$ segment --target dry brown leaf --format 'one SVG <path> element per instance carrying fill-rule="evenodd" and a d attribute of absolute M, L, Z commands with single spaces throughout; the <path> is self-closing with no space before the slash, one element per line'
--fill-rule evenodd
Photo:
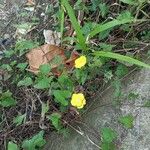
<path fill-rule="evenodd" d="M 36 75 L 39 71 L 39 67 L 44 64 L 48 64 L 47 63 L 51 64 L 52 60 L 57 56 L 61 57 L 62 63 L 62 65 L 63 63 L 65 67 L 64 70 L 66 68 L 68 70 L 73 68 L 74 67 L 74 63 L 75 59 L 80 55 L 76 52 L 72 52 L 71 56 L 67 61 L 66 55 L 65 57 L 64 51 L 63 49 L 57 46 L 53 45 L 46 44 L 37 48 L 31 49 L 31 51 L 30 52 L 26 54 L 26 56 L 28 59 L 30 68 L 28 69 L 29 71 L 35 73 Z M 59 76 L 61 73 L 62 72 L 58 71 L 59 64 L 54 64 L 50 67 L 52 67 L 52 71 L 55 75 Z"/>
<path fill-rule="evenodd" d="M 29 6 L 34 6 L 35 5 L 35 1 L 33 0 L 27 0 L 27 3 L 24 5 Z"/>

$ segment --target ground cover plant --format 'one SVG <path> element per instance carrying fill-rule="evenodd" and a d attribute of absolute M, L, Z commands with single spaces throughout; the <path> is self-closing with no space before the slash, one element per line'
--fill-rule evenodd
<path fill-rule="evenodd" d="M 4 38 L 1 43 L 2 50 L 0 65 L 0 132 L 0 144 L 2 149 L 15 150 L 23 149 L 26 150 L 33 150 L 42 149 L 46 142 L 47 135 L 52 131 L 68 136 L 68 127 L 72 127 L 76 122 L 82 118 L 82 114 L 87 111 L 90 105 L 92 96 L 95 95 L 96 91 L 108 84 L 112 81 L 115 88 L 114 95 L 115 100 L 122 96 L 120 79 L 130 71 L 134 66 L 150 68 L 150 66 L 142 61 L 142 57 L 148 56 L 150 32 L 149 31 L 149 8 L 150 2 L 147 0 L 140 0 L 136 1 L 132 0 L 109 1 L 105 0 L 85 0 L 71 1 L 67 0 L 48 2 L 28 0 L 21 8 L 20 12 L 17 17 L 20 19 L 12 25 L 12 30 L 16 30 L 12 44 L 8 45 L 9 38 Z M 100 147 L 104 150 L 117 149 L 114 142 L 117 138 L 117 133 L 110 128 L 107 127 L 100 130 L 102 139 Z M 125 128 L 132 128 L 134 118 L 130 113 L 129 115 L 118 118 L 118 124 L 122 124 Z M 129 96 L 131 99 L 139 95 L 132 93 Z M 50 39 L 46 40 L 46 33 L 49 33 Z M 45 39 L 42 34 L 43 30 L 45 30 Z M 50 32 L 54 36 L 50 37 Z"/>

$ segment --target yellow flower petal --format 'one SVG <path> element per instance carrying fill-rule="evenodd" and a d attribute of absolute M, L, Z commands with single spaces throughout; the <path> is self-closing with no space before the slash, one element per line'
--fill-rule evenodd
<path fill-rule="evenodd" d="M 81 56 L 75 60 L 75 68 L 80 68 L 84 66 L 85 66 L 85 65 L 87 61 L 85 56 Z"/>
<path fill-rule="evenodd" d="M 83 108 L 86 103 L 86 101 L 84 95 L 81 93 L 77 93 L 79 94 L 73 94 L 72 97 L 71 101 L 71 105 L 78 108 L 79 109 Z"/>
<path fill-rule="evenodd" d="M 82 104 L 81 106 L 76 108 L 81 109 L 85 106 L 83 105 Z"/>

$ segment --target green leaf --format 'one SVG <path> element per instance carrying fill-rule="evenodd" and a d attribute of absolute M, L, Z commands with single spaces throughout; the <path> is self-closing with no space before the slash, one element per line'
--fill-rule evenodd
<path fill-rule="evenodd" d="M 14 143 L 11 141 L 9 141 L 8 144 L 8 149 L 6 150 L 19 150 L 19 149 L 18 145 Z"/>
<path fill-rule="evenodd" d="M 118 99 L 122 94 L 121 88 L 122 86 L 121 81 L 117 78 L 112 82 L 113 88 L 114 86 L 114 91 L 113 95 L 115 99 L 117 98 Z"/>
<path fill-rule="evenodd" d="M 144 63 L 136 59 L 132 58 L 128 56 L 126 56 L 119 54 L 111 52 L 99 51 L 98 52 L 94 52 L 94 55 L 104 57 L 116 59 L 120 61 L 123 61 L 133 64 L 147 68 L 149 68 L 150 70 L 150 65 Z"/>
<path fill-rule="evenodd" d="M 4 51 L 4 53 L 5 54 L 4 57 L 9 58 L 15 54 L 14 50 L 8 50 Z"/>
<path fill-rule="evenodd" d="M 101 146 L 102 150 L 116 150 L 115 145 L 114 143 L 103 142 Z"/>
<path fill-rule="evenodd" d="M 109 8 L 106 3 L 100 3 L 99 8 L 100 8 L 101 16 L 104 17 L 106 16 L 109 11 Z"/>
<path fill-rule="evenodd" d="M 97 8 L 101 2 L 101 0 L 93 0 L 91 1 L 92 3 L 91 10 L 94 11 L 98 10 L 97 9 Z"/>
<path fill-rule="evenodd" d="M 77 69 L 75 71 L 75 75 L 77 79 L 78 82 L 83 85 L 86 81 L 87 77 L 87 72 L 85 70 Z"/>
<path fill-rule="evenodd" d="M 110 128 L 104 127 L 106 128 L 102 128 L 101 133 L 102 131 L 102 136 L 103 142 L 111 143 L 112 142 L 117 138 L 117 135 L 115 131 L 114 131 Z"/>
<path fill-rule="evenodd" d="M 90 38 L 94 37 L 95 35 L 101 32 L 105 31 L 114 27 L 118 25 L 120 25 L 133 22 L 135 20 L 131 19 L 125 19 L 119 20 L 115 19 L 111 21 L 103 24 L 98 25 L 90 32 L 89 37 Z"/>
<path fill-rule="evenodd" d="M 29 86 L 33 84 L 33 82 L 31 78 L 29 77 L 25 77 L 23 80 L 19 81 L 17 85 L 18 87 L 23 86 Z"/>
<path fill-rule="evenodd" d="M 6 69 L 8 71 L 12 71 L 13 70 L 12 67 L 8 64 L 4 64 L 0 66 L 2 69 Z"/>
<path fill-rule="evenodd" d="M 43 138 L 44 132 L 45 131 L 41 131 L 36 135 L 31 138 L 32 139 L 27 139 L 23 141 L 22 146 L 23 149 L 28 150 L 37 150 L 37 148 L 41 148 L 40 149 L 46 144 L 46 140 Z"/>
<path fill-rule="evenodd" d="M 117 16 L 117 20 L 123 21 L 121 20 L 133 20 L 134 18 L 131 13 L 130 11 L 125 11 L 121 13 L 120 13 L 118 17 Z"/>
<path fill-rule="evenodd" d="M 60 25 L 61 39 L 61 43 L 63 39 L 64 26 L 65 18 L 65 17 L 64 13 L 65 15 L 63 6 L 61 6 L 60 15 L 61 15 L 60 18 Z"/>
<path fill-rule="evenodd" d="M 44 64 L 39 67 L 41 68 L 39 68 L 41 73 L 46 75 L 50 72 L 51 68 L 49 64 Z"/>
<path fill-rule="evenodd" d="M 57 102 L 61 103 L 63 106 L 67 106 L 68 104 L 67 97 L 68 99 L 71 95 L 71 92 L 67 90 L 62 90 L 64 91 L 60 90 L 54 90 L 53 93 L 55 98 Z"/>
<path fill-rule="evenodd" d="M 59 76 L 58 81 L 60 85 L 61 83 L 61 85 L 63 88 L 72 92 L 74 88 L 72 80 L 65 74 L 61 74 L 63 75 Z"/>
<path fill-rule="evenodd" d="M 16 67 L 20 69 L 21 71 L 25 70 L 26 66 L 27 68 L 28 63 L 19 63 Z"/>
<path fill-rule="evenodd" d="M 118 120 L 124 127 L 129 128 L 129 129 L 133 127 L 134 116 L 133 118 L 133 116 L 129 114 L 130 115 L 123 116 L 118 119 Z"/>
<path fill-rule="evenodd" d="M 8 107 L 16 105 L 17 102 L 16 101 L 12 96 L 12 93 L 8 91 L 4 93 L 2 93 L 2 96 L 0 98 L 0 105 L 3 107 Z"/>
<path fill-rule="evenodd" d="M 125 65 L 121 64 L 120 63 L 117 67 L 116 71 L 115 72 L 116 75 L 120 78 L 124 76 L 128 73 L 128 69 Z"/>
<path fill-rule="evenodd" d="M 54 113 L 49 116 L 46 117 L 49 119 L 50 119 L 54 127 L 58 130 L 62 128 L 61 121 L 60 123 L 61 115 L 58 113 Z"/>
<path fill-rule="evenodd" d="M 85 49 L 86 51 L 86 46 L 85 42 L 86 40 L 83 35 L 82 31 L 78 22 L 76 18 L 75 13 L 68 1 L 69 0 L 62 0 L 62 5 L 64 5 L 64 7 L 65 7 L 67 11 L 71 22 L 74 29 L 75 29 L 77 35 L 78 41 L 79 39 L 79 43 L 84 51 Z"/>
<path fill-rule="evenodd" d="M 15 50 L 18 51 L 19 51 L 19 56 L 22 56 L 28 49 L 32 49 L 37 47 L 38 45 L 38 43 L 36 42 L 34 42 L 30 40 L 20 39 L 22 40 L 17 41 L 15 46 Z"/>
<path fill-rule="evenodd" d="M 137 6 L 138 5 L 138 1 L 136 0 L 119 0 L 122 2 L 129 5 L 133 5 Z"/>
<path fill-rule="evenodd" d="M 128 95 L 128 99 L 130 100 L 134 100 L 138 98 L 139 96 L 139 94 L 138 93 L 130 92 Z"/>
<path fill-rule="evenodd" d="M 143 106 L 144 107 L 150 107 L 150 100 L 146 102 Z"/>
<path fill-rule="evenodd" d="M 34 88 L 39 89 L 46 89 L 50 87 L 50 84 L 53 78 L 49 77 L 50 78 L 46 77 L 41 78 L 43 79 L 38 80 L 37 84 L 34 85 Z"/>
<path fill-rule="evenodd" d="M 17 117 L 13 118 L 13 123 L 17 125 L 15 126 L 18 126 L 22 124 L 26 118 L 26 114 L 22 114 L 24 115 L 18 115 Z"/>

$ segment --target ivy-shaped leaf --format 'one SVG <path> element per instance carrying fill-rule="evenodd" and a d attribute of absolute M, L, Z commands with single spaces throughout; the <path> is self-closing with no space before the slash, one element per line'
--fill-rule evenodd
<path fill-rule="evenodd" d="M 67 106 L 68 104 L 67 97 L 68 99 L 71 95 L 71 92 L 66 90 L 62 91 L 63 90 L 54 90 L 53 93 L 56 100 L 56 102 L 58 102 L 62 104 L 63 106 Z"/>
<path fill-rule="evenodd" d="M 115 131 L 114 131 L 110 128 L 104 127 L 106 128 L 102 128 L 101 133 L 102 131 L 102 136 L 103 142 L 105 142 L 109 143 L 113 142 L 113 139 L 114 141 L 117 137 L 117 135 Z"/>
<path fill-rule="evenodd" d="M 0 98 L 0 105 L 3 107 L 8 107 L 16 105 L 17 102 L 16 101 L 12 96 L 12 93 L 8 91 L 4 93 L 2 93 L 2 96 Z"/>
<path fill-rule="evenodd" d="M 8 144 L 8 150 L 19 150 L 19 149 L 18 145 L 11 141 L 9 141 Z"/>
<path fill-rule="evenodd" d="M 20 86 L 18 87 L 23 86 L 29 86 L 33 84 L 33 82 L 31 78 L 29 77 L 25 77 L 24 79 L 18 82 L 17 86 Z"/>
<path fill-rule="evenodd" d="M 60 130 L 62 127 L 60 120 L 61 119 L 61 115 L 58 113 L 54 113 L 49 116 L 46 117 L 51 120 L 53 126 L 58 130 Z"/>
<path fill-rule="evenodd" d="M 44 132 L 45 131 L 41 131 L 36 135 L 31 138 L 32 139 L 27 139 L 23 141 L 22 146 L 23 149 L 28 150 L 37 150 L 37 148 L 41 148 L 40 149 L 46 144 L 46 140 L 43 138 Z"/>
<path fill-rule="evenodd" d="M 118 119 L 118 120 L 124 127 L 129 128 L 129 129 L 133 127 L 133 124 L 134 118 L 130 113 L 129 115 L 123 116 Z"/>
<path fill-rule="evenodd" d="M 24 121 L 26 117 L 26 114 L 22 114 L 24 115 L 19 115 L 13 119 L 13 123 L 17 124 L 15 125 L 17 126 L 21 125 Z"/>
<path fill-rule="evenodd" d="M 19 63 L 16 67 L 20 69 L 21 71 L 25 70 L 26 66 L 27 68 L 28 63 Z"/>
<path fill-rule="evenodd" d="M 51 68 L 49 64 L 44 64 L 39 67 L 41 68 L 39 68 L 41 73 L 46 75 L 50 72 Z"/>
<path fill-rule="evenodd" d="M 39 89 L 46 89 L 50 87 L 50 84 L 53 78 L 44 77 L 37 81 L 37 84 L 34 85 L 34 88 Z"/>

